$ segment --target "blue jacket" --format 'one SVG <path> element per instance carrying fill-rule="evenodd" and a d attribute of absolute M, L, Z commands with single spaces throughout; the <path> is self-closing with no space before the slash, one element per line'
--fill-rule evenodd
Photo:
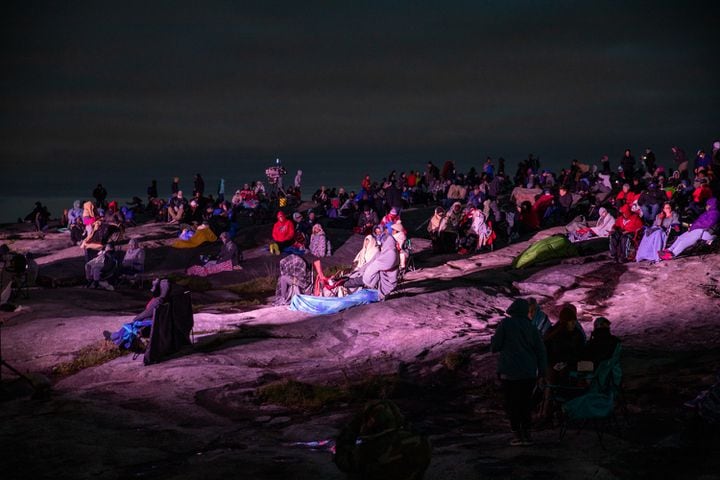
<path fill-rule="evenodd" d="M 544 375 L 547 364 L 546 351 L 537 329 L 528 317 L 528 302 L 523 299 L 516 299 L 506 312 L 509 316 L 501 321 L 491 341 L 491 351 L 500 353 L 497 371 L 501 378 L 511 380 L 533 379 Z"/>

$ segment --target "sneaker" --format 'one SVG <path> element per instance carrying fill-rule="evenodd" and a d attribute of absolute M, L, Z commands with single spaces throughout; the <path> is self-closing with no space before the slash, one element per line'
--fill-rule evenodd
<path fill-rule="evenodd" d="M 670 260 L 673 258 L 673 254 L 668 250 L 662 250 L 658 252 L 658 257 L 659 255 L 660 259 L 665 261 Z"/>

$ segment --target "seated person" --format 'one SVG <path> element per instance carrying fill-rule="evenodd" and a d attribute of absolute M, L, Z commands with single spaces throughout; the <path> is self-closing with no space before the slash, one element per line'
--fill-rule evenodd
<path fill-rule="evenodd" d="M 691 225 L 689 230 L 678 237 L 670 248 L 659 252 L 659 257 L 663 260 L 669 260 L 679 255 L 686 249 L 690 247 L 700 240 L 710 242 L 714 240 L 716 236 L 715 231 L 720 225 L 720 211 L 717 210 L 717 199 L 711 196 L 706 203 L 706 211 L 699 216 Z"/>
<path fill-rule="evenodd" d="M 670 230 L 680 231 L 680 222 L 678 213 L 673 210 L 671 204 L 666 202 L 663 206 L 662 211 L 656 216 L 652 227 L 647 228 L 639 245 L 635 260 L 639 262 L 643 260 L 647 260 L 656 262 L 660 260 L 658 253 L 665 246 Z"/>
<path fill-rule="evenodd" d="M 85 237 L 86 233 L 85 224 L 84 226 L 83 222 L 81 215 L 80 217 L 74 217 L 73 223 L 69 225 L 71 244 L 75 246 L 81 243 Z"/>
<path fill-rule="evenodd" d="M 134 340 L 140 336 L 150 336 L 149 328 L 152 324 L 154 317 L 155 310 L 164 302 L 170 291 L 170 284 L 168 279 L 155 279 L 151 289 L 152 296 L 146 305 L 145 309 L 134 317 L 130 322 L 126 323 L 117 332 L 113 333 L 106 331 L 103 332 L 105 339 L 111 341 L 123 349 L 131 349 Z"/>
<path fill-rule="evenodd" d="M 272 229 L 272 237 L 273 243 L 270 247 L 270 253 L 278 255 L 286 248 L 292 246 L 295 242 L 295 229 L 293 221 L 286 218 L 284 211 L 277 211 L 277 220 Z"/>
<path fill-rule="evenodd" d="M 279 265 L 280 274 L 278 280 L 275 295 L 274 306 L 289 304 L 293 296 L 305 292 L 311 284 L 311 272 L 310 267 L 306 261 L 300 256 L 295 254 L 291 254 L 280 260 Z"/>
<path fill-rule="evenodd" d="M 381 298 L 383 298 L 394 290 L 397 285 L 399 262 L 400 262 L 396 237 L 399 233 L 395 230 L 393 235 L 385 235 L 380 248 L 380 252 L 361 268 L 354 272 L 344 284 L 345 287 L 350 288 L 362 287 L 366 288 L 377 289 L 380 293 Z"/>
<path fill-rule="evenodd" d="M 597 317 L 594 322 L 593 326 L 594 328 L 590 338 L 583 348 L 580 359 L 593 362 L 593 370 L 597 369 L 598 365 L 602 362 L 611 358 L 616 348 L 620 341 L 617 337 L 611 334 L 610 327 L 611 323 L 606 317 Z"/>
<path fill-rule="evenodd" d="M 455 252 L 457 244 L 457 233 L 452 230 L 448 230 L 448 226 L 446 213 L 443 207 L 436 207 L 433 215 L 428 223 L 427 230 L 430 235 L 433 253 L 450 253 Z"/>
<path fill-rule="evenodd" d="M 145 258 L 145 250 L 139 244 L 137 238 L 131 238 L 128 243 L 128 247 L 122 260 L 121 269 L 121 274 L 135 278 L 144 272 Z"/>
<path fill-rule="evenodd" d="M 83 211 L 82 215 L 83 223 L 86 229 L 86 237 L 90 235 L 94 225 L 96 221 L 100 216 L 97 211 L 95 205 L 90 201 L 86 201 L 83 205 Z"/>
<path fill-rule="evenodd" d="M 102 250 L 109 241 L 112 235 L 120 230 L 118 226 L 105 222 L 103 217 L 98 217 L 90 227 L 89 232 L 79 246 L 86 250 L 90 249 L 97 250 Z"/>
<path fill-rule="evenodd" d="M 180 223 L 184 218 L 186 212 L 188 208 L 188 202 L 183 196 L 182 190 L 180 190 L 172 197 L 171 197 L 167 205 L 167 211 L 168 217 L 167 221 L 170 223 Z"/>
<path fill-rule="evenodd" d="M 68 222 L 67 225 L 68 229 L 71 229 L 76 223 L 76 219 L 82 219 L 83 213 L 83 209 L 82 209 L 80 200 L 74 200 L 72 209 L 68 210 L 67 217 Z"/>
<path fill-rule="evenodd" d="M 609 244 L 610 256 L 617 262 L 624 262 L 628 261 L 627 254 L 629 243 L 635 241 L 635 237 L 643 227 L 643 222 L 639 215 L 632 211 L 629 205 L 624 205 L 620 208 L 621 216 L 616 221 L 613 228 L 613 232 L 610 236 Z"/>
<path fill-rule="evenodd" d="M 361 249 L 356 256 L 353 261 L 354 270 L 360 269 L 374 257 L 380 250 L 378 243 L 373 235 L 366 235 Z"/>
<path fill-rule="evenodd" d="M 568 233 L 568 237 L 571 242 L 575 242 L 587 240 L 596 237 L 608 237 L 612 231 L 616 220 L 603 206 L 598 209 L 599 217 L 594 227 L 582 227 L 573 232 Z"/>
<path fill-rule="evenodd" d="M 492 227 L 486 222 L 486 218 L 483 212 L 479 209 L 474 209 L 472 212 L 472 222 L 469 231 L 469 236 L 477 239 L 474 245 L 472 245 L 474 251 L 477 252 L 481 251 L 486 245 L 492 245 L 494 234 Z"/>
<path fill-rule="evenodd" d="M 114 290 L 114 288 L 106 279 L 111 279 L 116 272 L 117 263 L 114 254 L 114 248 L 112 244 L 108 244 L 92 259 L 85 264 L 85 275 L 87 283 L 86 287 L 100 288 L 101 287 L 108 290 Z"/>
<path fill-rule="evenodd" d="M 222 243 L 220 251 L 218 255 L 215 259 L 207 261 L 204 265 L 196 265 L 191 267 L 187 270 L 187 274 L 191 275 L 204 277 L 213 274 L 225 271 L 230 271 L 240 269 L 239 264 L 243 257 L 234 241 L 233 242 L 228 232 L 222 232 L 219 237 Z"/>
<path fill-rule="evenodd" d="M 309 249 L 311 254 L 317 257 L 323 257 L 332 255 L 330 242 L 327 238 L 325 232 L 320 224 L 315 224 L 312 228 L 312 233 L 310 239 Z"/>

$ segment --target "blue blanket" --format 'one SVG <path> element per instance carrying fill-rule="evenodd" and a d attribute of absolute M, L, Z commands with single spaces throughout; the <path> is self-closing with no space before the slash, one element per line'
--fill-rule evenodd
<path fill-rule="evenodd" d="M 362 289 L 352 294 L 344 297 L 319 297 L 308 295 L 294 295 L 289 306 L 290 310 L 300 311 L 313 314 L 332 314 L 359 305 L 378 302 L 380 299 L 378 291 L 373 289 Z"/>

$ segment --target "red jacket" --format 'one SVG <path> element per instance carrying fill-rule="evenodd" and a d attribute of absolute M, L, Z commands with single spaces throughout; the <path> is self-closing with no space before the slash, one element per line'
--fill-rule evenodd
<path fill-rule="evenodd" d="M 272 232 L 272 237 L 275 242 L 287 242 L 294 239 L 295 233 L 294 224 L 292 220 L 286 219 L 282 221 L 280 219 L 274 224 Z"/>
<path fill-rule="evenodd" d="M 644 225 L 642 220 L 637 214 L 633 213 L 627 219 L 622 215 L 615 221 L 614 227 L 619 228 L 625 233 L 634 233 L 641 229 Z"/>

